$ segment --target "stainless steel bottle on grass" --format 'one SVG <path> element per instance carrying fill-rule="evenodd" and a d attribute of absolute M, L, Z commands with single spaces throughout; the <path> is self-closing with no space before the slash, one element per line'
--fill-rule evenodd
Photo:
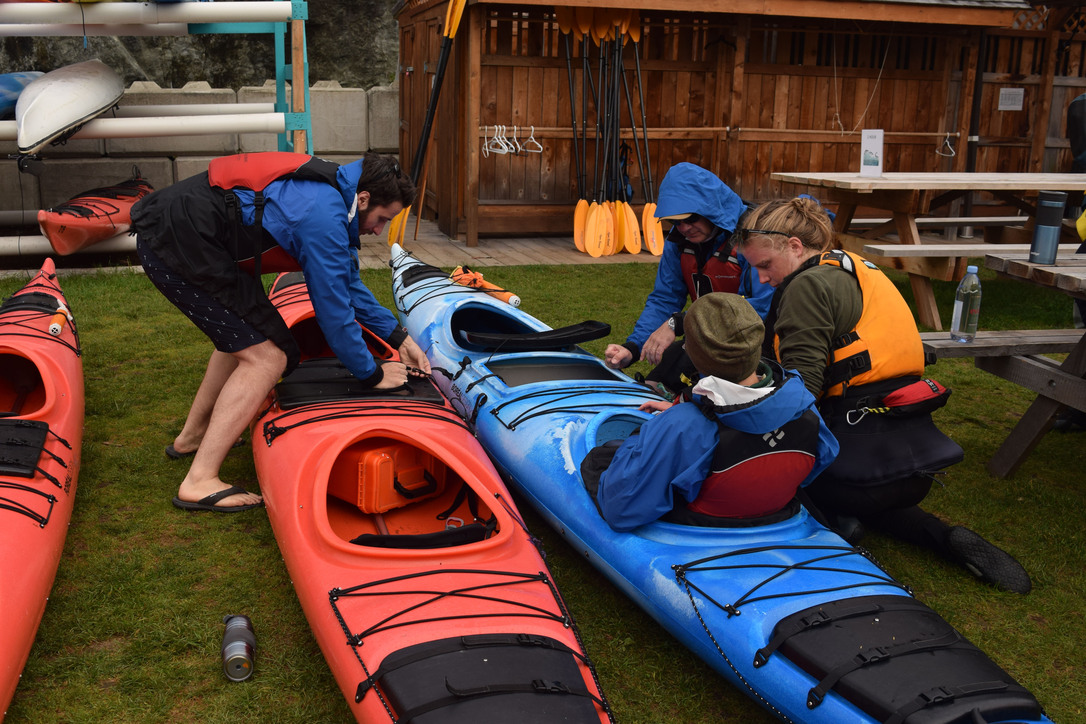
<path fill-rule="evenodd" d="M 233 681 L 244 681 L 251 677 L 254 669 L 255 639 L 255 633 L 250 619 L 244 615 L 226 615 L 223 620 L 226 626 L 223 637 L 221 651 L 223 670 L 227 678 Z"/>

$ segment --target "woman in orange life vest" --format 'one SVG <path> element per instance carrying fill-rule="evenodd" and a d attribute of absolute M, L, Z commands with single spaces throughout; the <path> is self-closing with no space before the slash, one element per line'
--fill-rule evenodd
<path fill-rule="evenodd" d="M 808 390 L 818 398 L 820 412 L 841 445 L 836 461 L 806 489 L 814 503 L 841 534 L 854 540 L 861 532 L 858 520 L 894 536 L 933 549 L 982 580 L 1004 589 L 1026 594 L 1032 586 L 1028 575 L 1015 559 L 967 528 L 949 525 L 917 506 L 930 490 L 934 474 L 963 459 L 963 450 L 935 427 L 929 412 L 906 417 L 863 413 L 864 408 L 877 407 L 886 394 L 920 380 L 924 370 L 923 348 L 911 311 L 893 283 L 873 265 L 855 254 L 830 249 L 835 237 L 825 209 L 809 198 L 768 201 L 743 218 L 739 248 L 764 281 L 776 289 L 766 321 L 767 354 L 776 356 L 785 368 L 799 371 Z"/>
<path fill-rule="evenodd" d="M 362 384 L 383 389 L 405 384 L 409 365 L 429 373 L 428 360 L 395 319 L 361 283 L 357 253 L 361 234 L 379 234 L 391 218 L 415 200 L 415 187 L 393 158 L 370 152 L 361 160 L 342 165 L 304 154 L 271 152 L 229 156 L 213 160 L 206 171 L 146 196 L 131 211 L 138 252 L 148 278 L 211 339 L 215 347 L 183 428 L 165 451 L 170 458 L 193 458 L 172 504 L 186 510 L 235 512 L 263 505 L 260 496 L 221 481 L 218 473 L 225 458 L 279 377 L 296 366 L 300 352 L 290 332 L 264 292 L 260 272 L 303 270 L 318 322 L 333 352 Z M 359 322 L 398 349 L 403 362 L 378 363 L 367 350 Z"/>

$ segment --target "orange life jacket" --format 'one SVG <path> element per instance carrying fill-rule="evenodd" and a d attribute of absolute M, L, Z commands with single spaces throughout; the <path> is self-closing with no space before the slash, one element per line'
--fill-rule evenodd
<path fill-rule="evenodd" d="M 291 152 L 260 152 L 239 154 L 217 158 L 211 161 L 208 168 L 209 185 L 227 191 L 227 206 L 236 210 L 237 215 L 235 227 L 237 236 L 236 257 L 241 268 L 254 274 L 300 271 L 299 263 L 262 231 L 262 216 L 264 201 L 263 190 L 272 182 L 288 178 L 321 181 L 338 189 L 337 178 L 338 164 L 313 156 Z M 255 222 L 252 227 L 242 227 L 237 197 L 231 191 L 239 188 L 253 190 Z"/>
<path fill-rule="evenodd" d="M 859 256 L 838 249 L 822 253 L 819 266 L 832 266 L 852 275 L 859 285 L 863 304 L 860 318 L 854 330 L 832 341 L 820 399 L 843 396 L 846 387 L 912 375 L 922 376 L 924 368 L 923 346 L 911 310 L 892 282 L 875 265 Z M 779 337 L 775 337 L 774 346 L 779 358 Z"/>

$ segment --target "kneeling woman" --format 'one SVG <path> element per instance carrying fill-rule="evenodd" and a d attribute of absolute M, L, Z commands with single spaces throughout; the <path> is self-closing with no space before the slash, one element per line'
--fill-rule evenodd
<path fill-rule="evenodd" d="M 932 548 L 988 583 L 1024 594 L 1031 589 L 1029 576 L 1016 560 L 969 529 L 950 525 L 917 507 L 932 487 L 933 474 L 963 459 L 962 448 L 937 430 L 928 411 L 908 417 L 865 413 L 892 392 L 920 381 L 924 372 L 923 346 L 909 307 L 892 282 L 871 263 L 852 253 L 831 249 L 834 234 L 825 210 L 810 198 L 766 202 L 744 218 L 738 247 L 765 282 L 776 289 L 766 321 L 768 350 L 788 369 L 798 371 L 841 447 L 837 460 L 809 487 L 809 495 L 842 535 L 854 540 L 858 519 L 893 536 Z"/>
<path fill-rule="evenodd" d="M 815 410 L 815 401 L 798 376 L 761 357 L 764 324 L 749 302 L 735 294 L 714 293 L 698 298 L 690 307 L 685 320 L 685 349 L 702 378 L 694 388 L 694 400 L 674 405 L 646 403 L 641 409 L 664 409 L 619 445 L 602 446 L 590 452 L 581 468 L 584 480 L 608 523 L 617 530 L 628 530 L 661 518 L 678 523 L 715 526 L 760 522 L 787 517 L 796 510 L 797 489 L 813 480 L 834 458 L 838 445 Z"/>

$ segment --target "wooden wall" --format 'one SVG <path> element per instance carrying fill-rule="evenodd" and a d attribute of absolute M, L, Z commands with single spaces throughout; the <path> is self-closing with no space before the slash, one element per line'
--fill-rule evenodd
<path fill-rule="evenodd" d="M 885 130 L 887 171 L 975 170 L 980 171 L 1060 171 L 1070 167 L 1064 118 L 1069 101 L 1086 89 L 1086 48 L 1081 11 L 1073 10 L 1060 28 L 1044 28 L 1044 11 L 1026 11 L 1013 29 L 983 31 L 978 28 L 643 11 L 636 45 L 627 32 L 621 56 L 633 114 L 620 87 L 620 125 L 628 153 L 625 169 L 635 206 L 646 201 L 671 165 L 684 160 L 711 168 L 751 203 L 797 191 L 768 180 L 772 171 L 847 171 L 859 168 L 859 131 L 877 127 Z M 431 153 L 426 207 L 448 234 L 466 233 L 469 241 L 488 234 L 570 234 L 575 201 L 618 193 L 597 177 L 596 104 L 584 95 L 587 68 L 590 88 L 600 83 L 600 46 L 575 28 L 563 34 L 550 7 L 477 4 L 468 6 L 456 40 L 455 60 L 446 78 Z M 401 82 L 403 160 L 410 167 L 440 42 L 444 3 L 400 13 L 402 65 L 416 68 L 411 79 Z M 497 125 L 523 145 L 530 135 L 541 146 L 541 153 L 488 153 Z M 1023 88 L 1022 111 L 997 111 L 1000 88 Z M 634 137 L 644 139 L 643 112 L 649 141 L 646 159 L 635 154 Z M 965 140 L 973 134 L 980 140 L 969 154 Z M 979 101 L 973 103 L 979 75 Z"/>

